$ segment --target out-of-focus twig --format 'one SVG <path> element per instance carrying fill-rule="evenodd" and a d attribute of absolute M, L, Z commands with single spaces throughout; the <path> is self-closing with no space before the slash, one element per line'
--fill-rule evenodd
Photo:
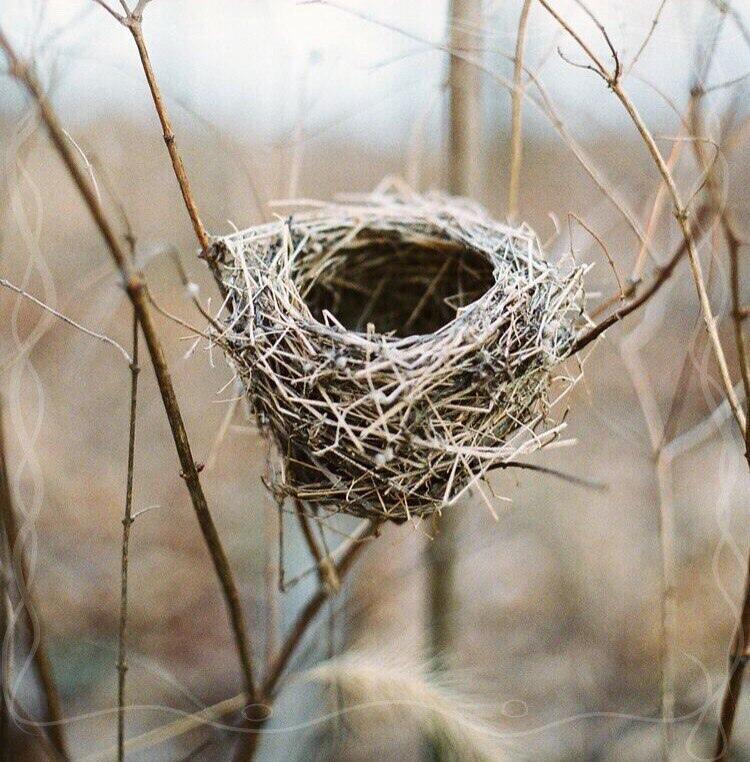
<path fill-rule="evenodd" d="M 56 317 L 65 323 L 91 337 L 108 344 L 118 350 L 123 356 L 129 364 L 132 358 L 125 348 L 115 340 L 103 334 L 94 331 L 85 327 L 37 298 L 4 278 L 0 278 L 0 285 L 18 294 Z"/>
<path fill-rule="evenodd" d="M 45 727 L 53 748 L 64 759 L 68 759 L 67 745 L 64 731 L 61 704 L 48 655 L 44 634 L 40 623 L 33 613 L 37 611 L 32 592 L 28 584 L 29 575 L 27 561 L 23 547 L 19 543 L 19 531 L 9 482 L 4 439 L 2 402 L 0 397 L 0 531 L 4 537 L 0 537 L 0 542 L 7 543 L 10 568 L 2 572 L 12 571 L 19 591 L 33 649 L 32 657 L 37 670 L 41 686 L 46 703 L 48 720 Z M 8 706 L 3 703 L 3 720 L 7 719 Z M 6 603 L 4 585 L 2 606 L 4 610 Z"/>

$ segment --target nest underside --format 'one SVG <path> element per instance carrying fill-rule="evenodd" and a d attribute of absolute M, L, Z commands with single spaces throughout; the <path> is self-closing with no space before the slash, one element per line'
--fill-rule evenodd
<path fill-rule="evenodd" d="M 552 388 L 553 370 L 567 354 L 582 314 L 582 269 L 573 267 L 564 275 L 544 259 L 535 235 L 525 226 L 514 228 L 495 222 L 470 202 L 436 195 L 408 198 L 378 195 L 339 205 L 325 205 L 218 240 L 214 249 L 227 293 L 223 314 L 223 341 L 262 429 L 271 436 L 282 459 L 272 485 L 279 499 L 289 495 L 316 509 L 398 521 L 427 516 L 453 502 L 489 472 L 547 444 L 560 429 L 548 420 L 550 402 L 568 390 L 575 379 L 559 372 Z"/>

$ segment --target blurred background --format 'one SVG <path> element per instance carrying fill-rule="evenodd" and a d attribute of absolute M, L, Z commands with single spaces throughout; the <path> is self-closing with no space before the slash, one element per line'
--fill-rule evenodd
<path fill-rule="evenodd" d="M 669 645 L 677 672 L 673 759 L 709 759 L 750 541 L 743 444 L 722 412 L 702 424 L 722 400 L 691 280 L 684 262 L 657 298 L 594 345 L 577 388 L 567 399 L 566 445 L 534 454 L 529 461 L 606 486 L 602 490 L 523 470 L 491 476 L 497 522 L 476 495 L 455 506 L 455 591 L 445 678 L 492 730 L 484 738 L 499 759 L 562 760 L 655 759 L 661 754 L 662 564 L 658 517 L 667 503 L 675 517 L 677 625 Z M 323 3 L 155 0 L 145 9 L 144 32 L 203 218 L 210 233 L 221 234 L 271 218 L 273 199 L 318 198 L 371 190 L 383 177 L 396 174 L 418 190 L 449 186 L 449 41 L 457 26 L 485 71 L 478 77 L 480 110 L 466 191 L 501 219 L 507 215 L 511 98 L 501 79 L 511 77 L 521 1 L 485 1 L 451 24 L 446 1 Z M 72 757 L 111 753 L 115 738 L 117 633 L 130 374 L 122 356 L 6 288 L 0 290 L 0 371 L 9 475 L 33 572 L 32 587 L 62 699 Z M 162 308 L 202 326 L 170 256 L 176 251 L 208 307 L 219 308 L 218 294 L 200 261 L 131 38 L 102 8 L 88 0 L 3 0 L 0 24 L 22 51 L 35 57 L 41 78 L 113 214 L 124 211 L 136 237 L 137 257 Z M 182 479 L 153 374 L 144 355 L 136 452 L 135 511 L 130 553 L 128 735 L 138 735 L 238 693 L 242 686 L 221 596 Z M 580 52 L 540 6 L 531 3 L 525 62 L 543 84 L 568 137 L 537 104 L 525 101 L 519 217 L 533 226 L 554 261 L 571 253 L 593 266 L 586 280 L 591 309 L 616 291 L 617 283 L 599 245 L 570 215 L 575 214 L 600 236 L 620 273 L 630 274 L 641 246 L 623 216 L 591 179 L 569 142 L 646 229 L 660 179 L 624 110 L 598 77 L 563 60 L 582 61 Z M 22 92 L 7 76 L 0 79 L 0 275 L 72 319 L 127 346 L 132 316 L 108 254 Z M 318 583 L 312 574 L 278 599 L 266 593 L 277 567 L 278 508 L 263 486 L 269 450 L 241 409 L 227 418 L 237 396 L 229 366 L 185 328 L 158 318 L 206 494 L 240 586 L 258 662 L 268 646 L 268 620 L 278 616 L 282 632 Z M 407 681 L 429 680 L 428 526 L 390 526 L 366 550 L 345 589 L 327 605 L 292 666 L 297 674 L 330 657 L 352 652 Z M 668 0 L 626 85 L 666 154 L 686 140 L 680 126 L 698 63 L 716 46 L 706 85 L 737 81 L 707 96 L 709 125 L 741 129 L 747 116 L 750 51 L 739 24 L 709 0 Z M 308 679 L 288 680 L 259 749 L 259 759 L 416 759 L 431 753 L 417 710 L 367 689 L 340 714 L 343 699 Z M 591 0 L 624 61 L 630 61 L 646 37 L 662 2 Z M 132 759 L 228 759 L 234 736 L 228 730 L 199 728 L 132 755 Z M 745 224 L 750 170 L 744 143 L 722 155 L 724 191 Z M 710 231 L 702 247 L 716 314 L 728 316 L 727 270 Z M 24 655 L 25 628 L 19 621 L 11 688 L 34 715 L 43 712 Z M 652 229 L 654 260 L 664 262 L 681 240 L 667 202 Z M 311 565 L 295 522 L 285 515 L 285 575 L 292 578 Z M 600 35 L 575 1 L 553 3 L 606 56 Z M 699 177 L 689 145 L 683 146 L 674 173 L 688 199 Z M 736 759 L 750 759 L 750 706 L 744 699 L 737 712 Z M 750 6 L 742 0 L 731 7 L 749 25 Z M 45 758 L 28 735 L 28 759 Z"/>

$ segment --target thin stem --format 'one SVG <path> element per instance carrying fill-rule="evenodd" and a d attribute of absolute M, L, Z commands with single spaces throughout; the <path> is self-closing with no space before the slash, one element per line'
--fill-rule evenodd
<path fill-rule="evenodd" d="M 298 616 L 273 663 L 263 684 L 262 695 L 266 697 L 273 697 L 278 683 L 296 649 L 316 616 L 329 596 L 327 591 L 321 588 L 308 602 Z M 351 568 L 354 562 L 367 544 L 365 541 L 378 533 L 382 522 L 371 521 L 356 543 L 351 545 L 336 566 L 336 572 L 339 578 L 343 579 Z"/>
<path fill-rule="evenodd" d="M 733 387 L 728 366 L 719 335 L 715 317 L 710 302 L 687 210 L 683 203 L 674 179 L 653 137 L 632 100 L 622 88 L 619 75 L 619 64 L 616 57 L 615 72 L 610 74 L 598 58 L 570 26 L 549 4 L 546 0 L 538 0 L 541 4 L 576 41 L 605 79 L 608 85 L 626 110 L 644 143 L 663 179 L 673 203 L 673 210 L 685 241 L 693 277 L 701 307 L 702 314 L 719 369 L 724 390 L 735 418 L 744 434 L 746 423 L 745 416 Z"/>
<path fill-rule="evenodd" d="M 178 184 L 197 239 L 203 252 L 207 251 L 210 245 L 210 239 L 200 217 L 183 161 L 177 147 L 174 133 L 161 92 L 159 88 L 144 39 L 140 20 L 131 15 L 127 25 L 134 39 L 163 133 L 163 138 L 167 148 Z"/>
<path fill-rule="evenodd" d="M 321 549 L 313 533 L 312 528 L 301 501 L 295 499 L 295 511 L 305 541 L 316 565 L 321 585 L 327 588 L 327 593 L 336 593 L 340 588 L 340 581 L 336 572 L 336 568 L 328 554 Z"/>
<path fill-rule="evenodd" d="M 515 47 L 513 89 L 511 94 L 512 98 L 511 131 L 511 158 L 508 197 L 508 210 L 507 215 L 510 220 L 514 220 L 518 213 L 518 205 L 522 159 L 522 111 L 524 56 L 525 43 L 531 0 L 524 0 L 520 15 Z"/>
<path fill-rule="evenodd" d="M 37 670 L 47 709 L 47 719 L 46 728 L 52 745 L 58 754 L 65 760 L 69 759 L 64 729 L 60 699 L 47 652 L 43 629 L 39 622 L 35 623 L 32 613 L 36 608 L 32 592 L 28 585 L 29 574 L 27 560 L 23 548 L 19 543 L 19 534 L 14 505 L 12 499 L 5 452 L 2 413 L 2 402 L 0 399 L 0 530 L 4 535 L 8 550 L 8 556 L 11 562 L 10 568 L 14 570 L 17 585 L 21 598 L 29 633 L 32 640 L 36 634 L 37 643 L 32 657 Z M 4 717 L 9 708 L 3 704 Z M 1 604 L 5 610 L 5 596 Z"/>
<path fill-rule="evenodd" d="M 137 318 L 134 313 L 132 328 L 132 349 L 130 403 L 128 452 L 125 505 L 123 521 L 121 564 L 121 595 L 118 646 L 118 761 L 123 762 L 124 758 L 125 714 L 125 686 L 127 669 L 126 650 L 127 609 L 128 597 L 128 562 L 130 531 L 133 522 L 132 511 L 137 401 L 139 366 L 139 326 Z"/>
<path fill-rule="evenodd" d="M 6 692 L 9 692 L 9 666 L 3 656 L 4 644 L 8 643 L 8 612 L 10 569 L 10 553 L 2 529 L 2 522 L 0 518 L 0 762 L 10 762 L 11 745 L 11 732 L 9 707 L 6 702 Z M 6 481 L 4 461 L 0 452 L 0 465 L 3 469 L 0 473 L 0 480 Z M 2 500 L 2 493 L 0 493 L 0 500 Z"/>
<path fill-rule="evenodd" d="M 181 474 L 186 483 L 201 530 L 223 592 L 249 698 L 254 698 L 256 692 L 243 615 L 235 582 L 223 547 L 207 504 L 173 385 L 170 372 L 150 307 L 144 276 L 134 266 L 84 174 L 78 164 L 55 111 L 45 96 L 35 75 L 18 57 L 10 42 L 0 28 L 0 46 L 4 51 L 9 63 L 9 74 L 21 84 L 38 106 L 41 118 L 55 148 L 83 199 L 121 274 L 127 294 L 133 306 L 144 336 L 181 466 Z"/>
<path fill-rule="evenodd" d="M 107 336 L 89 329 L 56 310 L 34 296 L 4 278 L 0 277 L 0 286 L 7 288 L 23 297 L 59 319 L 63 322 L 75 328 L 85 334 L 91 337 L 108 344 L 116 349 L 125 359 L 129 364 L 131 361 L 131 357 L 128 353 L 119 343 Z"/>
<path fill-rule="evenodd" d="M 260 732 L 269 715 L 269 709 L 276 695 L 277 686 L 291 659 L 323 606 L 330 596 L 327 586 L 321 585 L 316 594 L 312 596 L 299 614 L 274 659 L 270 664 L 256 704 L 246 710 L 244 727 L 250 726 L 255 732 L 251 732 L 239 742 L 235 755 L 235 762 L 248 762 L 254 757 L 260 737 Z M 348 547 L 335 567 L 335 572 L 338 579 L 343 581 L 366 544 L 366 540 L 378 533 L 382 522 L 373 520 L 366 524 L 364 530 Z"/>
<path fill-rule="evenodd" d="M 655 276 L 648 287 L 636 298 L 616 310 L 595 326 L 579 336 L 573 344 L 569 352 L 570 355 L 578 353 L 612 326 L 637 310 L 653 297 L 669 279 L 676 267 L 688 250 L 687 243 L 683 240 L 669 259 L 666 264 L 657 268 Z M 699 242 L 705 233 L 707 220 L 710 212 L 710 205 L 703 205 L 696 215 L 697 229 L 694 235 L 695 244 Z"/>

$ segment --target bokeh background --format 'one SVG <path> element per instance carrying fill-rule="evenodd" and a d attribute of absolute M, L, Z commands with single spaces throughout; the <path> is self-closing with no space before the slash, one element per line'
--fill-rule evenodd
<path fill-rule="evenodd" d="M 600 491 L 524 470 L 492 476 L 497 522 L 478 497 L 458 504 L 455 642 L 449 654 L 450 677 L 494 727 L 498 758 L 542 760 L 655 759 L 660 755 L 660 502 L 673 507 L 677 590 L 675 759 L 708 758 L 750 541 L 746 470 L 741 443 L 726 417 L 695 429 L 721 401 L 692 283 L 684 263 L 657 299 L 602 339 L 585 362 L 583 380 L 567 400 L 566 446 L 535 453 L 531 461 L 607 486 Z M 445 187 L 447 180 L 447 3 L 436 0 L 321 3 L 155 0 L 146 8 L 145 33 L 204 221 L 214 234 L 249 226 L 273 215 L 270 200 L 368 191 L 387 175 L 399 175 L 417 189 Z M 120 546 L 127 440 L 129 371 L 116 350 L 71 328 L 5 288 L 0 291 L 0 365 L 8 461 L 33 569 L 33 586 L 63 701 L 74 758 L 105 751 L 114 743 Z M 160 305 L 197 325 L 201 321 L 179 281 L 170 253 L 176 250 L 204 300 L 218 307 L 217 294 L 200 263 L 131 39 L 103 10 L 87 0 L 3 0 L 0 23 L 25 52 L 35 54 L 40 75 L 114 214 L 120 202 L 137 237 L 137 255 Z M 131 544 L 128 733 L 140 733 L 233 695 L 241 688 L 224 608 L 184 485 L 148 360 L 143 362 L 136 464 L 136 511 Z M 101 240 L 16 84 L 0 76 L 0 275 L 80 323 L 128 345 L 131 313 Z M 269 616 L 278 616 L 282 630 L 317 584 L 310 576 L 269 607 L 265 585 L 277 562 L 277 511 L 262 483 L 268 450 L 240 409 L 217 450 L 216 437 L 237 393 L 227 364 L 181 326 L 159 319 L 196 459 L 208 463 L 202 480 L 238 580 L 258 658 L 262 661 Z M 330 656 L 355 650 L 407 677 L 426 672 L 425 527 L 389 527 L 364 555 L 345 591 L 328 606 L 293 666 L 299 672 Z M 591 307 L 617 288 L 601 249 L 568 216 L 575 212 L 603 237 L 620 271 L 630 273 L 640 245 L 612 204 L 601 194 L 544 113 L 526 104 L 520 212 L 557 260 L 571 252 L 594 265 L 587 279 Z M 542 80 L 570 133 L 645 227 L 660 178 L 622 109 L 598 78 L 561 60 L 556 46 L 578 61 L 573 44 L 535 4 L 531 12 L 526 61 Z M 711 84 L 744 76 L 750 69 L 750 51 L 737 27 L 708 0 L 669 0 L 627 86 L 666 152 L 675 144 L 697 57 L 717 37 Z M 418 759 L 424 752 L 423 732 L 408 706 L 378 712 L 366 703 L 331 722 L 332 696 L 302 681 L 289 682 L 259 752 L 262 759 Z M 471 194 L 500 218 L 506 214 L 510 95 L 490 76 L 483 76 L 480 147 L 471 175 Z M 488 70 L 509 77 L 521 2 L 484 2 L 481 14 L 460 20 Z M 660 2 L 591 1 L 627 61 L 647 34 Z M 228 759 L 232 732 L 200 729 L 137 755 L 135 759 Z M 746 147 L 725 156 L 725 191 L 744 222 L 750 176 Z M 732 113 L 737 126 L 747 117 L 747 81 L 711 94 L 710 120 Z M 716 312 L 728 316 L 727 264 L 712 254 L 710 233 L 703 248 Z M 293 521 L 287 516 L 285 571 L 290 578 L 310 566 Z M 663 262 L 680 240 L 667 208 L 654 231 L 653 248 Z M 739 708 L 736 759 L 750 759 L 750 705 Z M 688 145 L 674 171 L 687 195 L 699 177 Z M 32 710 L 39 702 L 29 672 L 13 688 Z M 555 5 L 596 40 L 580 8 L 563 0 Z M 733 9 L 750 24 L 747 0 L 737 0 Z M 13 672 L 22 669 L 23 627 Z M 29 759 L 42 758 L 29 742 Z"/>

